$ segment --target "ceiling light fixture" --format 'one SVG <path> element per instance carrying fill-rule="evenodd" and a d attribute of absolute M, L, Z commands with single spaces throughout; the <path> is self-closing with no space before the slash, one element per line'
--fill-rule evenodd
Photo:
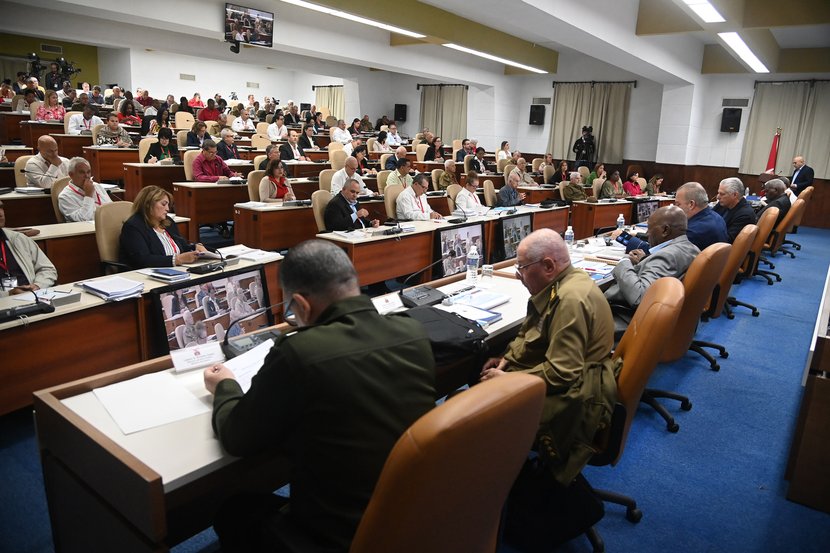
<path fill-rule="evenodd" d="M 451 43 L 444 43 L 443 46 L 459 51 L 481 57 L 486 59 L 515 67 L 538 74 L 547 74 L 548 71 L 543 70 L 529 66 L 503 58 Z"/>
<path fill-rule="evenodd" d="M 341 18 L 368 25 L 388 31 L 407 36 L 420 39 L 426 38 L 426 35 L 420 34 L 397 27 L 351 14 L 346 12 L 311 3 L 303 0 L 282 0 L 283 2 Z"/>
<path fill-rule="evenodd" d="M 724 22 L 725 20 L 716 9 L 712 6 L 708 0 L 683 0 L 684 3 L 702 19 L 705 23 L 715 23 Z"/>
<path fill-rule="evenodd" d="M 723 32 L 717 34 L 727 45 L 734 52 L 756 73 L 769 73 L 769 70 L 749 48 L 737 32 Z"/>

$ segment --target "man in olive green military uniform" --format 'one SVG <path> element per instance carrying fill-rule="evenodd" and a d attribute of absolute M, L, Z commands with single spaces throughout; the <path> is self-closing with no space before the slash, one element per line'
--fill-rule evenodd
<path fill-rule="evenodd" d="M 568 202 L 579 201 L 583 201 L 587 199 L 587 196 L 580 183 L 580 174 L 577 172 L 571 172 L 569 182 L 564 186 L 563 195 L 564 200 Z"/>
<path fill-rule="evenodd" d="M 380 316 L 368 297 L 360 295 L 356 271 L 342 249 L 327 241 L 311 240 L 291 248 L 280 268 L 281 287 L 300 324 L 308 326 L 280 336 L 246 394 L 223 364 L 205 369 L 205 387 L 214 394 L 213 427 L 224 449 L 232 455 L 247 456 L 275 448 L 292 462 L 290 503 L 272 494 L 270 490 L 234 497 L 222 507 L 214 525 L 224 552 L 310 550 L 328 553 L 347 551 L 389 452 L 406 429 L 434 406 L 434 362 L 430 344 L 420 323 L 405 316 Z"/>
<path fill-rule="evenodd" d="M 609 359 L 614 337 L 614 325 L 611 310 L 602 293 L 585 272 L 571 266 L 568 249 L 560 235 L 549 229 L 539 229 L 523 239 L 517 250 L 517 276 L 531 293 L 526 318 L 517 336 L 509 345 L 503 357 L 490 359 L 485 363 L 481 375 L 482 380 L 496 377 L 508 371 L 519 371 L 537 375 L 547 382 L 547 395 L 538 437 L 551 453 L 548 460 L 553 475 L 562 485 L 567 485 L 577 476 L 592 454 L 591 444 L 597 429 L 608 423 L 616 396 L 615 365 Z M 600 402 L 587 400 L 590 396 L 602 398 Z"/>

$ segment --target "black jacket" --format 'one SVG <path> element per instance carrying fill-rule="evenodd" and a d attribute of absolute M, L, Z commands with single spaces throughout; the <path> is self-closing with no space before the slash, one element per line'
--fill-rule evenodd
<path fill-rule="evenodd" d="M 329 231 L 343 231 L 367 227 L 371 227 L 371 222 L 366 218 L 362 218 L 353 222 L 351 218 L 352 211 L 347 201 L 342 194 L 338 193 L 332 199 L 326 207 L 324 214 L 325 228 Z M 356 204 L 354 209 L 359 210 L 360 206 Z"/>
<path fill-rule="evenodd" d="M 286 143 L 280 146 L 280 159 L 283 161 L 290 161 L 295 159 L 292 148 L 291 148 L 290 144 Z M 304 156 L 304 152 L 302 147 L 298 144 L 297 148 L 300 156 Z"/>
<path fill-rule="evenodd" d="M 736 206 L 732 209 L 728 209 L 719 204 L 712 209 L 724 218 L 726 225 L 730 243 L 732 243 L 744 227 L 749 224 L 755 224 L 757 220 L 756 214 L 745 198 L 741 198 Z"/>
<path fill-rule="evenodd" d="M 312 149 L 317 146 L 313 142 L 313 138 L 311 139 L 303 133 L 299 140 L 298 144 L 301 151 L 302 150 L 307 148 Z"/>
<path fill-rule="evenodd" d="M 159 267 L 173 266 L 172 256 L 166 254 L 163 246 L 153 229 L 146 224 L 141 213 L 135 213 L 124 224 L 121 230 L 119 260 L 134 268 Z M 181 252 L 191 251 L 196 248 L 180 235 L 173 220 L 169 219 L 170 224 L 167 228 L 168 233 L 178 246 Z"/>
<path fill-rule="evenodd" d="M 159 141 L 154 143 L 152 143 L 143 161 L 146 164 L 151 157 L 156 157 L 157 159 L 161 159 L 162 149 Z M 180 156 L 176 144 L 171 140 L 168 146 L 169 148 L 170 157 L 176 162 L 180 162 Z"/>
<path fill-rule="evenodd" d="M 229 145 L 223 141 L 219 141 L 217 145 L 217 154 L 220 158 L 224 160 L 233 159 L 239 159 L 239 152 L 236 144 Z"/>

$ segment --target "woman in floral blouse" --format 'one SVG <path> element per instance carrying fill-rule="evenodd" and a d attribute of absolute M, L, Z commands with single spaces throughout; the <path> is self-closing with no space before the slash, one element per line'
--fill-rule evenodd
<path fill-rule="evenodd" d="M 48 90 L 46 93 L 44 102 L 39 106 L 36 116 L 37 120 L 42 121 L 56 121 L 63 122 L 66 113 L 65 109 L 58 100 L 57 93 L 53 90 Z"/>

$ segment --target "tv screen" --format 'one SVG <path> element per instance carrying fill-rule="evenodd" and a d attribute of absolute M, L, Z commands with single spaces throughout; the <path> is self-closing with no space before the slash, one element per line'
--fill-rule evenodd
<path fill-rule="evenodd" d="M 490 260 L 491 264 L 516 257 L 517 249 L 520 241 L 532 231 L 532 221 L 530 213 L 501 218 L 498 222 L 498 226 L 494 237 L 493 252 L 493 258 Z"/>
<path fill-rule="evenodd" d="M 229 326 L 232 322 L 269 305 L 267 286 L 262 267 L 255 267 L 217 273 L 206 279 L 201 279 L 197 282 L 187 281 L 152 290 L 156 331 L 161 347 L 153 353 L 159 355 L 188 346 L 223 340 L 227 332 L 231 337 L 255 331 L 273 324 L 273 316 L 270 310 Z"/>
<path fill-rule="evenodd" d="M 225 3 L 225 41 L 230 42 L 236 42 L 267 47 L 273 47 L 273 35 L 274 13 L 233 4 Z"/>
<path fill-rule="evenodd" d="M 474 244 L 479 252 L 480 259 L 484 260 L 483 223 L 474 223 L 474 224 L 454 226 L 440 231 L 436 234 L 436 249 L 435 261 L 443 257 L 443 262 L 437 265 L 433 272 L 433 278 L 453 275 L 466 270 L 467 254 Z"/>
<path fill-rule="evenodd" d="M 638 200 L 634 199 L 635 203 L 633 213 L 634 223 L 645 223 L 653 212 L 657 210 L 659 206 L 659 200 Z"/>

